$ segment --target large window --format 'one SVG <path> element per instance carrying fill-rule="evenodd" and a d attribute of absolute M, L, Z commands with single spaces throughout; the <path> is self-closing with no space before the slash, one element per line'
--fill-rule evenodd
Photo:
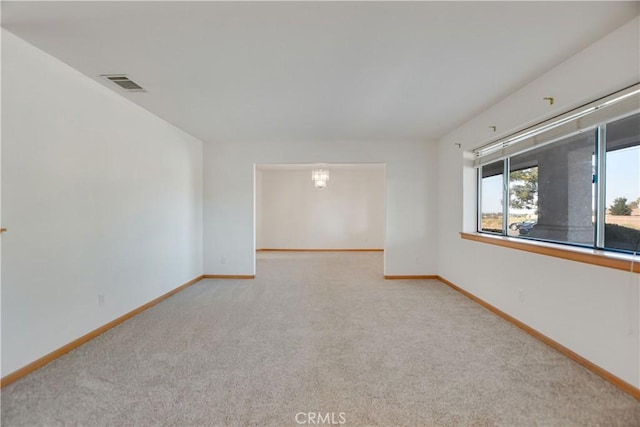
<path fill-rule="evenodd" d="M 506 141 L 500 141 L 476 150 L 478 171 L 478 231 L 514 237 L 547 241 L 579 246 L 629 252 L 640 252 L 640 117 L 638 103 L 631 102 L 626 95 L 626 104 L 604 111 L 613 102 L 608 99 L 577 113 L 573 112 L 550 123 L 529 130 Z M 631 95 L 638 95 L 637 88 Z"/>

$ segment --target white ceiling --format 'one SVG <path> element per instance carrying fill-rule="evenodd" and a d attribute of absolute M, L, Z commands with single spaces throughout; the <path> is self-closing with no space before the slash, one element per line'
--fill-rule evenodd
<path fill-rule="evenodd" d="M 385 164 L 379 163 L 333 163 L 329 164 L 323 163 L 310 163 L 308 164 L 256 164 L 256 170 L 263 171 L 309 171 L 320 168 L 324 169 L 333 170 L 356 171 L 385 171 Z"/>
<path fill-rule="evenodd" d="M 99 74 L 125 73 L 149 92 L 122 95 L 204 141 L 295 141 L 436 139 L 639 14 L 637 2 L 167 2 L 2 2 L 2 26 L 20 37 L 116 91 L 121 90 L 98 78 Z"/>

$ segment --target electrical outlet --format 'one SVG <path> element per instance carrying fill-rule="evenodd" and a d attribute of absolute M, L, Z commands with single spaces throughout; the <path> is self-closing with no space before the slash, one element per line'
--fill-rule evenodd
<path fill-rule="evenodd" d="M 98 295 L 98 304 L 99 306 L 103 306 L 104 304 L 104 294 L 100 293 Z"/>
<path fill-rule="evenodd" d="M 224 256 L 220 258 L 222 259 L 220 260 L 221 264 L 225 264 L 226 263 L 226 259 Z"/>
<path fill-rule="evenodd" d="M 524 289 L 522 288 L 521 287 L 518 291 L 518 298 L 519 302 L 524 302 L 525 300 Z"/>

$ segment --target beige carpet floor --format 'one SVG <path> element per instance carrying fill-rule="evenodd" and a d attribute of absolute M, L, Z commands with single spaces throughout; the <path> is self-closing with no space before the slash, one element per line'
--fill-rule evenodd
<path fill-rule="evenodd" d="M 640 402 L 439 282 L 422 280 L 383 281 L 381 253 L 260 253 L 256 280 L 204 280 L 2 390 L 2 426 L 30 425 L 143 426 L 265 425 L 296 426 L 296 413 L 333 413 L 337 423 L 342 412 L 347 425 L 476 426 L 640 426 Z"/>

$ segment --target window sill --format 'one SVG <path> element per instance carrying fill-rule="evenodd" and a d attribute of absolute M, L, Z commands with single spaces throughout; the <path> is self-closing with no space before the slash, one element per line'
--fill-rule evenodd
<path fill-rule="evenodd" d="M 496 245 L 559 258 L 631 272 L 640 273 L 640 262 L 634 262 L 632 255 L 621 254 L 600 250 L 571 247 L 550 243 L 516 239 L 503 236 L 494 236 L 478 233 L 471 233 L 461 232 L 460 234 L 463 239 Z"/>

